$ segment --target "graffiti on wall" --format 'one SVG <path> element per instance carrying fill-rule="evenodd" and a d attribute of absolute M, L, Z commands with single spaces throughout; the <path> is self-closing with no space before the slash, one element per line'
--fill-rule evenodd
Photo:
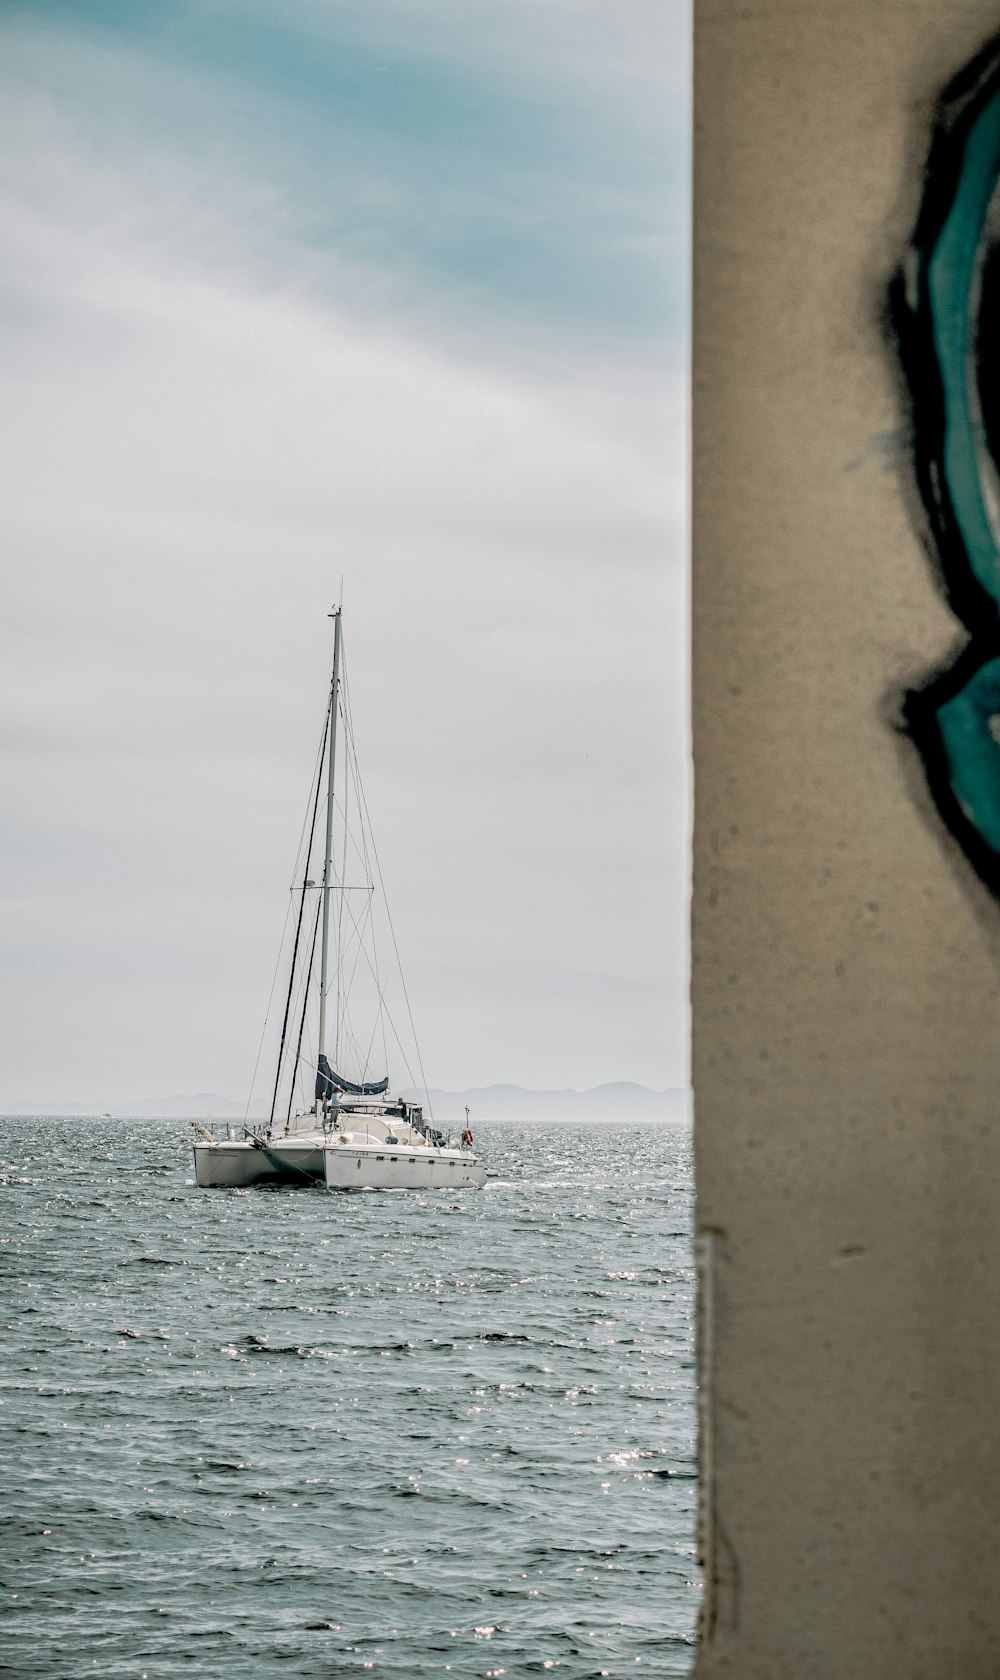
<path fill-rule="evenodd" d="M 969 636 L 954 663 L 905 696 L 906 727 L 923 761 L 928 785 L 941 816 L 988 887 L 1000 898 L 1000 41 L 992 41 L 944 91 L 929 155 L 921 204 L 909 248 L 891 289 L 892 321 L 910 399 L 915 473 L 932 536 L 940 588 Z"/>

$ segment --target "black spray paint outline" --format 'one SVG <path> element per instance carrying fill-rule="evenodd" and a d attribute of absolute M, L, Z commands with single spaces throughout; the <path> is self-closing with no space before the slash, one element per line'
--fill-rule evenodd
<path fill-rule="evenodd" d="M 947 405 L 930 288 L 931 264 L 958 196 L 973 128 L 984 110 L 1000 91 L 1000 38 L 991 39 L 942 91 L 925 171 L 922 198 L 907 254 L 889 286 L 889 320 L 896 356 L 906 384 L 914 475 L 932 539 L 936 582 L 950 610 L 968 632 L 969 640 L 951 666 L 930 675 L 925 683 L 906 692 L 902 709 L 905 729 L 920 756 L 929 791 L 940 816 L 991 893 L 1000 899 L 1000 853 L 985 839 L 956 791 L 940 721 L 942 708 L 968 691 L 973 680 L 1000 655 L 1000 599 L 992 594 L 975 571 L 952 496 L 946 461 Z"/>

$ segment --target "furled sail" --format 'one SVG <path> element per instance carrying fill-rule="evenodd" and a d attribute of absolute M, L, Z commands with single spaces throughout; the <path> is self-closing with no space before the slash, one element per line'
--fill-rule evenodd
<path fill-rule="evenodd" d="M 332 1070 L 325 1054 L 320 1053 L 318 1060 L 318 1067 L 316 1077 L 315 1096 L 317 1101 L 324 1102 L 330 1099 L 336 1090 L 349 1095 L 362 1097 L 383 1095 L 388 1089 L 389 1081 L 388 1076 L 377 1082 L 353 1083 Z"/>

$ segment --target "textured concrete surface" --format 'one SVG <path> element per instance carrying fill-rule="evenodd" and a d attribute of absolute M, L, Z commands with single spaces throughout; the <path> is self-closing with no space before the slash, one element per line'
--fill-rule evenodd
<path fill-rule="evenodd" d="M 1000 2 L 805 0 L 761 6 L 699 0 L 696 6 L 696 166 L 694 424 L 694 696 L 696 783 L 693 1000 L 702 1309 L 704 1531 L 708 1584 L 697 1680 L 995 1680 L 1000 1673 L 1000 1428 L 1000 912 L 939 826 L 910 747 L 892 725 L 901 691 L 952 651 L 962 633 L 938 595 L 920 535 L 896 377 L 881 322 L 885 286 L 913 223 L 936 92 L 1000 23 Z"/>

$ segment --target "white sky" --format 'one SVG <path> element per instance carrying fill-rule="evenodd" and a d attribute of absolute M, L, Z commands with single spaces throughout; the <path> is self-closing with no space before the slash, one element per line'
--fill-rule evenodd
<path fill-rule="evenodd" d="M 47 1101 L 114 1104 L 176 1090 L 245 1095 L 257 1048 L 328 679 L 331 607 L 341 580 L 359 752 L 429 1082 L 451 1089 L 500 1081 L 561 1088 L 624 1078 L 662 1087 L 686 1081 L 686 581 L 684 563 L 686 16 L 680 5 L 501 1 L 475 15 L 453 3 L 174 3 L 139 8 L 83 3 L 10 5 L 0 18 L 0 185 L 4 606 L 2 1038 L 1 1109 Z"/>

